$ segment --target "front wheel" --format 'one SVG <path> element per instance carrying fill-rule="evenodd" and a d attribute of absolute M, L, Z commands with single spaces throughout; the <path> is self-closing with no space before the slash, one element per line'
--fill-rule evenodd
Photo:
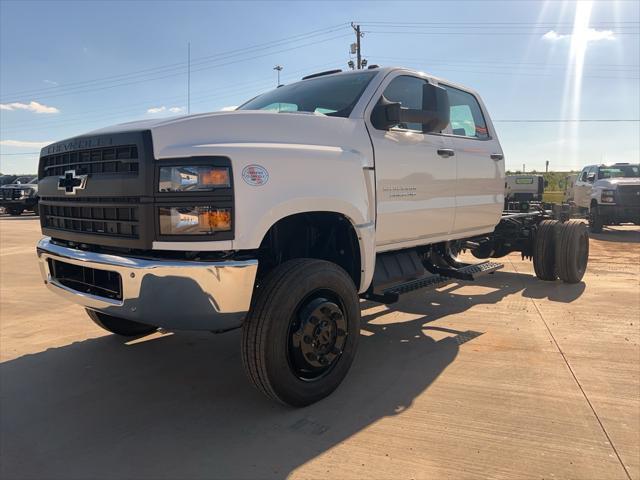
<path fill-rule="evenodd" d="M 332 393 L 344 379 L 356 354 L 360 316 L 358 296 L 352 279 L 342 268 L 330 262 L 313 259 L 296 259 L 284 263 L 275 268 L 256 289 L 254 302 L 243 325 L 242 346 L 243 365 L 250 382 L 267 396 L 282 403 L 297 407 L 305 406 L 318 401 Z"/>
<path fill-rule="evenodd" d="M 590 208 L 589 214 L 589 228 L 592 233 L 601 233 L 603 230 L 603 220 L 599 212 L 599 206 L 595 205 Z"/>
<path fill-rule="evenodd" d="M 157 327 L 117 317 L 112 316 L 99 312 L 88 309 L 85 310 L 92 321 L 102 328 L 112 333 L 119 335 L 128 337 L 145 335 L 153 332 L 157 330 Z"/>
<path fill-rule="evenodd" d="M 6 209 L 7 213 L 8 213 L 12 216 L 20 216 L 23 212 L 24 209 L 19 207 L 10 207 Z"/>

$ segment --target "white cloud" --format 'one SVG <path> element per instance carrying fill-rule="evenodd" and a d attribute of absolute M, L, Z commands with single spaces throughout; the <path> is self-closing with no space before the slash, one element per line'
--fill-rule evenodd
<path fill-rule="evenodd" d="M 28 104 L 16 102 L 5 104 L 0 104 L 0 110 L 14 111 L 17 110 L 25 110 L 40 114 L 55 114 L 61 112 L 55 107 L 47 106 L 39 103 L 35 101 L 32 101 Z"/>
<path fill-rule="evenodd" d="M 588 42 L 604 40 L 615 40 L 614 33 L 610 30 L 599 30 L 591 28 L 587 28 L 581 35 L 584 35 L 584 39 Z M 551 30 L 542 36 L 542 39 L 549 41 L 556 41 L 568 39 L 572 38 L 573 34 L 560 34 L 553 30 Z"/>
<path fill-rule="evenodd" d="M 44 78 L 43 82 L 49 85 L 54 86 L 58 86 L 59 84 L 60 83 L 51 80 L 45 79 Z"/>
<path fill-rule="evenodd" d="M 226 106 L 221 109 L 221 111 L 233 111 L 237 109 L 239 107 L 237 106 Z"/>
<path fill-rule="evenodd" d="M 1 146 L 21 148 L 41 148 L 52 143 L 51 141 L 33 141 L 11 140 L 0 140 L 0 144 Z"/>
<path fill-rule="evenodd" d="M 163 105 L 163 106 L 149 108 L 147 111 L 148 114 L 156 114 L 161 113 L 167 111 L 171 113 L 179 113 L 184 111 L 184 107 L 167 107 Z"/>

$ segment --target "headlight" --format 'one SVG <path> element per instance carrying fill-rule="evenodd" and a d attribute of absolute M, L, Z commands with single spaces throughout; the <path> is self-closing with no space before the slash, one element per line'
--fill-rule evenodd
<path fill-rule="evenodd" d="M 209 191 L 218 188 L 230 187 L 230 176 L 229 169 L 225 167 L 218 167 L 203 165 L 198 166 L 174 166 L 160 167 L 159 184 L 157 189 L 161 192 L 194 192 Z"/>
<path fill-rule="evenodd" d="M 216 208 L 208 206 L 182 206 L 180 207 L 159 207 L 159 213 L 160 233 L 163 235 L 206 235 L 221 231 L 231 231 L 231 210 L 228 208 Z"/>
<path fill-rule="evenodd" d="M 602 202 L 609 203 L 614 203 L 615 201 L 614 197 L 615 195 L 615 190 L 609 190 L 603 190 L 601 194 L 601 198 Z"/>

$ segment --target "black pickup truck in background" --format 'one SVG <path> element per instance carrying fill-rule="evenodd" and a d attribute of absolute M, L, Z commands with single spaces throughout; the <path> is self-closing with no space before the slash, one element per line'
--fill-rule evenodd
<path fill-rule="evenodd" d="M 14 175 L 2 175 L 0 178 L 0 208 L 4 208 L 5 212 L 13 216 L 21 215 L 25 211 L 33 211 L 37 216 L 38 212 L 38 192 L 37 175 L 31 175 L 20 176 Z"/>

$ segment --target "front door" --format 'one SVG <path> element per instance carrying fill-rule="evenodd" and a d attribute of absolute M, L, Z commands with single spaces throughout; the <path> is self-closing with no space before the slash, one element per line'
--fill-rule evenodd
<path fill-rule="evenodd" d="M 446 239 L 452 229 L 455 207 L 456 157 L 450 155 L 445 139 L 440 135 L 422 133 L 422 124 L 400 124 L 388 130 L 377 130 L 367 121 L 374 148 L 377 198 L 376 242 L 380 251 Z M 422 90 L 428 79 L 401 73 L 389 75 L 381 87 L 385 98 L 392 102 L 400 102 L 404 108 L 422 109 Z M 371 104 L 367 116 L 371 113 Z"/>

